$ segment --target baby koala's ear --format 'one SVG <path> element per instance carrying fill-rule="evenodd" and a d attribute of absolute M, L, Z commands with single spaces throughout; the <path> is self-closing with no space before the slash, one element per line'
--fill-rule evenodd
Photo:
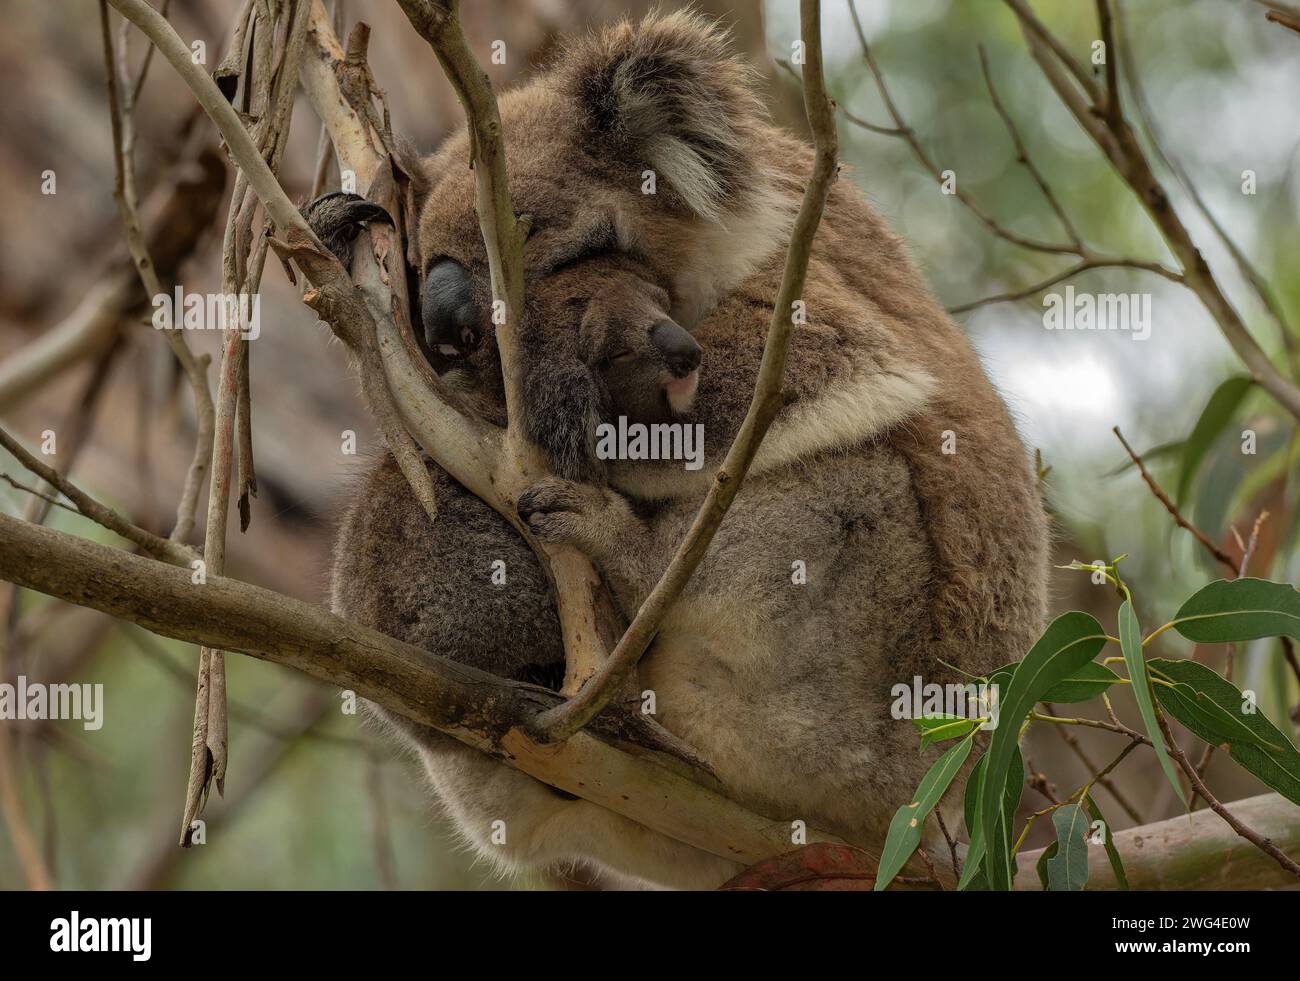
<path fill-rule="evenodd" d="M 582 109 L 594 139 L 606 141 L 614 155 L 648 168 L 696 214 L 716 219 L 731 196 L 753 184 L 754 127 L 765 117 L 761 104 L 754 94 L 754 70 L 730 52 L 727 33 L 697 13 L 682 11 L 666 15 L 652 14 L 636 25 L 626 21 L 572 44 L 558 62 L 559 76 Z"/>
<path fill-rule="evenodd" d="M 584 363 L 547 357 L 539 358 L 527 357 L 524 368 L 524 432 L 528 439 L 542 450 L 556 475 L 569 480 L 597 483 L 604 481 L 606 467 L 596 456 L 597 430 L 604 416 L 604 397 Z"/>

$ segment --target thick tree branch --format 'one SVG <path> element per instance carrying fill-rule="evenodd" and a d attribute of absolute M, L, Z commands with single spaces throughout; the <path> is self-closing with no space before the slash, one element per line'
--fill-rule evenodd
<path fill-rule="evenodd" d="M 1270 858 L 1206 810 L 1114 833 L 1113 843 L 1121 855 L 1130 890 L 1256 890 L 1292 884 L 1296 881 Z M 1233 811 L 1275 844 L 1290 849 L 1300 849 L 1300 807 L 1274 793 L 1232 802 Z M 1089 876 L 1086 888 L 1103 892 L 1120 888 L 1104 848 L 1091 846 L 1088 851 Z M 1042 888 L 1033 871 L 1043 849 L 1018 854 L 1015 888 L 1022 891 Z"/>
<path fill-rule="evenodd" d="M 297 669 L 316 679 L 355 692 L 405 717 L 436 728 L 536 778 L 605 807 L 651 829 L 708 852 L 746 865 L 790 850 L 790 824 L 753 813 L 685 776 L 676 761 L 638 750 L 626 741 L 629 732 L 616 722 L 602 717 L 592 728 L 559 745 L 541 745 L 526 734 L 536 713 L 555 704 L 559 696 L 542 688 L 512 682 L 429 653 L 295 599 L 216 575 L 197 586 L 186 571 L 0 514 L 0 578 L 138 624 L 162 636 L 248 655 Z M 810 831 L 809 840 L 838 841 L 832 836 Z"/>

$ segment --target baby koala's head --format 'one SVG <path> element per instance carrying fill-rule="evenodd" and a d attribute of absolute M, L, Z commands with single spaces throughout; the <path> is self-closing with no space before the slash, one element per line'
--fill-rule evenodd
<path fill-rule="evenodd" d="M 651 424 L 672 422 L 692 411 L 703 352 L 692 336 L 669 317 L 669 295 L 651 280 L 647 269 L 627 256 L 605 255 L 573 263 L 530 285 L 525 330 L 521 331 L 520 356 L 523 367 L 526 434 L 546 452 L 558 475 L 572 479 L 595 479 L 605 469 L 596 455 L 597 429 L 603 423 Z"/>

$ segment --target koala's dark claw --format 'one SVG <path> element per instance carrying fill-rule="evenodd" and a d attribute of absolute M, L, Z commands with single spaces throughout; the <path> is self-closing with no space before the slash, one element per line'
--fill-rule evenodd
<path fill-rule="evenodd" d="M 302 207 L 301 213 L 323 244 L 337 257 L 346 264 L 350 258 L 352 244 L 359 233 L 364 223 L 376 221 L 395 227 L 395 221 L 384 208 L 355 194 L 339 191 L 324 194 Z"/>

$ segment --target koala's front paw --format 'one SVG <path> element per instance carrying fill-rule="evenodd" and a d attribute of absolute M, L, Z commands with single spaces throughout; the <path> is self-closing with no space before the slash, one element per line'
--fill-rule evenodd
<path fill-rule="evenodd" d="M 338 191 L 324 194 L 302 207 L 301 212 L 322 243 L 342 261 L 346 264 L 350 259 L 352 244 L 365 222 L 376 221 L 393 226 L 393 219 L 384 208 L 355 194 Z"/>
<path fill-rule="evenodd" d="M 550 544 L 582 544 L 584 524 L 603 506 L 603 495 L 597 487 L 556 478 L 547 478 L 525 489 L 517 501 L 517 513 L 533 533 L 541 540 Z"/>

